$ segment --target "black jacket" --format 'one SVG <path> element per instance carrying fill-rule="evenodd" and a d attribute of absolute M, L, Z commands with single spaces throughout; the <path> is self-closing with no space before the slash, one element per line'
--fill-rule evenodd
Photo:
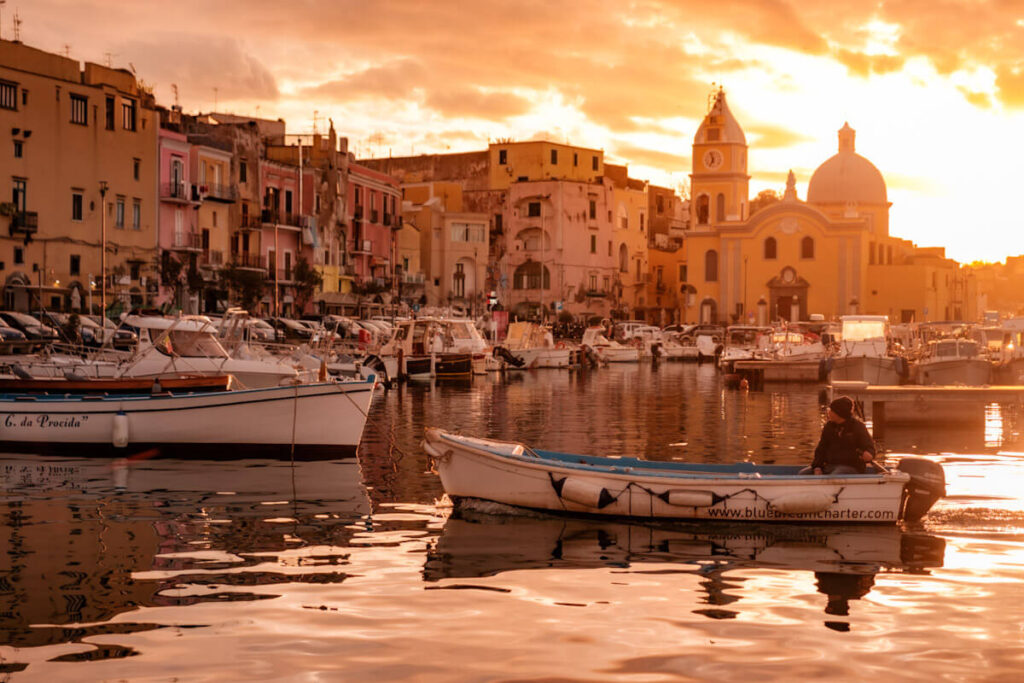
<path fill-rule="evenodd" d="M 861 456 L 865 450 L 875 454 L 875 446 L 872 438 L 863 422 L 851 417 L 841 424 L 828 421 L 822 431 L 821 437 L 814 453 L 812 468 L 822 468 L 824 472 L 838 465 L 849 465 L 862 474 L 866 471 L 866 465 Z"/>

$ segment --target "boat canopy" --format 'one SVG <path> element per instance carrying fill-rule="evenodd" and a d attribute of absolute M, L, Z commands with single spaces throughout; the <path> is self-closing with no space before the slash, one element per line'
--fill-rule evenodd
<path fill-rule="evenodd" d="M 887 336 L 888 316 L 843 316 L 841 336 L 844 342 L 870 341 L 877 340 L 885 340 Z"/>

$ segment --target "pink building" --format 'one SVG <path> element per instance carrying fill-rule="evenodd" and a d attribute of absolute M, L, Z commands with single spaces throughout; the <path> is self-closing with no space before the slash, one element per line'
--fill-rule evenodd
<path fill-rule="evenodd" d="M 294 268 L 300 257 L 313 264 L 313 248 L 317 234 L 313 217 L 315 205 L 314 188 L 314 169 L 302 168 L 302 184 L 299 183 L 300 171 L 298 166 L 264 159 L 260 161 L 263 200 L 261 212 L 262 234 L 262 255 L 267 268 L 267 281 L 269 293 L 263 300 L 263 312 L 273 315 L 296 316 L 305 311 L 296 311 Z"/>
<path fill-rule="evenodd" d="M 370 286 L 389 291 L 393 288 L 395 258 L 396 232 L 401 226 L 402 194 L 399 183 L 395 178 L 351 162 L 349 169 L 348 204 L 351 212 L 351 229 L 346 241 L 347 250 L 350 255 L 352 271 L 357 286 Z"/>
<path fill-rule="evenodd" d="M 158 165 L 159 187 L 158 241 L 162 261 L 160 273 L 169 273 L 168 262 L 173 259 L 194 268 L 196 256 L 201 248 L 196 233 L 196 208 L 199 203 L 193 192 L 193 184 L 190 172 L 190 160 L 191 146 L 186 135 L 162 128 L 159 132 L 159 148 Z M 162 276 L 156 304 L 169 304 L 185 308 L 186 301 L 175 300 L 183 296 L 184 290 Z"/>

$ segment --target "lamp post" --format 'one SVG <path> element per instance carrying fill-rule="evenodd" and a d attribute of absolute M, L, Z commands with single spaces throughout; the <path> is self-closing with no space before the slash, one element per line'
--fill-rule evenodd
<path fill-rule="evenodd" d="M 101 196 L 101 204 L 100 208 L 101 216 L 101 276 L 100 280 L 101 284 L 101 324 L 105 326 L 106 304 L 106 222 L 105 196 L 108 190 L 108 182 L 102 179 L 99 183 L 99 189 Z"/>

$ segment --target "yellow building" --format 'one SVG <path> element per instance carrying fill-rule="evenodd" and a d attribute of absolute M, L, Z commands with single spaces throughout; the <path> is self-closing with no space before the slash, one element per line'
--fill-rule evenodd
<path fill-rule="evenodd" d="M 605 175 L 612 181 L 613 193 L 613 236 L 616 260 L 619 309 L 618 314 L 623 318 L 645 319 L 646 311 L 649 301 L 647 287 L 651 277 L 648 255 L 649 232 L 647 182 L 629 178 L 627 167 L 605 163 Z"/>
<path fill-rule="evenodd" d="M 489 165 L 489 187 L 493 190 L 505 190 L 515 182 L 532 181 L 556 179 L 591 183 L 600 179 L 606 173 L 602 151 L 544 141 L 533 141 L 515 142 L 507 141 L 490 144 L 488 149 Z"/>
<path fill-rule="evenodd" d="M 809 183 L 807 202 L 798 199 L 791 171 L 783 199 L 750 215 L 747 145 L 743 131 L 727 106 L 724 92 L 720 91 L 695 136 L 693 146 L 691 230 L 687 237 L 688 273 L 701 321 L 729 323 L 805 319 L 811 314 L 823 314 L 827 319 L 850 313 L 888 314 L 895 321 L 955 319 L 963 314 L 963 295 L 957 265 L 935 249 L 922 250 L 889 234 L 889 206 L 884 178 L 872 163 L 855 152 L 855 132 L 846 124 L 839 132 L 839 151 L 816 170 Z"/>
<path fill-rule="evenodd" d="M 101 234 L 105 228 L 107 243 L 108 304 L 143 305 L 156 290 L 156 163 L 158 123 L 151 94 L 140 86 L 131 72 L 73 60 L 13 42 L 0 40 L 0 128 L 11 133 L 12 143 L 0 152 L 0 254 L 5 308 L 79 310 L 99 307 L 99 288 L 103 283 L 100 254 Z"/>

